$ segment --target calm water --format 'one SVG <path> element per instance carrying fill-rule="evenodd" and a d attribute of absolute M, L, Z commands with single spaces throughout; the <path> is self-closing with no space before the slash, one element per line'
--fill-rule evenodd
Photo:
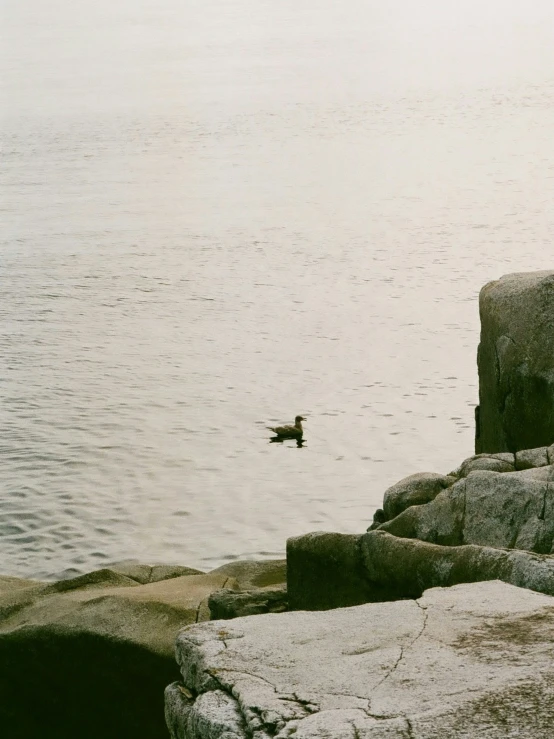
<path fill-rule="evenodd" d="M 506 272 L 551 268 L 554 219 L 554 6 L 551 1 L 349 0 L 280 0 L 126 0 L 77 3 L 66 0 L 0 0 L 1 121 L 0 482 L 0 570 L 6 574 L 47 577 L 86 571 L 126 557 L 210 568 L 235 557 L 281 556 L 287 537 L 313 530 L 364 531 L 387 486 L 409 473 L 425 470 L 447 472 L 472 451 L 479 323 L 477 297 L 481 284 Z M 269 444 L 265 423 L 291 421 L 297 412 L 307 415 L 305 446 Z"/>

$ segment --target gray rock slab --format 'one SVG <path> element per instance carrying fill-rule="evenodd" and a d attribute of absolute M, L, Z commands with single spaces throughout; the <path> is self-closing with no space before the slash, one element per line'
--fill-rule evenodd
<path fill-rule="evenodd" d="M 418 597 L 427 589 L 440 586 L 451 586 L 455 584 L 498 579 L 510 584 L 554 596 L 554 556 L 535 554 L 527 551 L 499 549 L 474 545 L 454 546 L 443 546 L 412 539 L 400 538 L 379 530 L 360 536 L 360 547 L 366 579 L 380 591 L 387 592 L 389 599 L 412 597 Z"/>
<path fill-rule="evenodd" d="M 419 600 L 364 605 L 319 613 L 305 612 L 274 614 L 189 626 L 178 634 L 176 651 L 186 695 L 178 696 L 179 686 L 172 685 L 166 694 L 166 716 L 172 739 L 286 739 L 464 739 L 549 738 L 554 720 L 554 598 L 494 581 L 428 590 Z"/>
<path fill-rule="evenodd" d="M 335 554 L 334 571 L 326 573 L 324 565 L 329 559 L 329 545 L 332 540 L 328 534 L 313 533 L 290 541 L 295 555 L 289 569 L 289 576 L 293 583 L 307 585 L 304 589 L 295 587 L 291 610 L 321 610 L 321 604 L 332 602 L 335 609 L 351 604 L 352 594 L 351 589 L 342 590 L 334 585 L 340 582 L 340 575 L 353 586 L 359 582 L 358 603 L 398 600 L 404 598 L 417 598 L 428 588 L 495 579 L 554 596 L 554 556 L 515 549 L 510 550 L 474 545 L 448 546 L 429 543 L 418 539 L 396 536 L 379 529 L 347 540 L 345 547 L 341 547 L 340 535 L 335 535 Z M 308 550 L 309 558 L 305 559 L 301 556 L 304 549 Z M 318 553 L 323 566 L 317 567 Z M 316 567 L 305 566 L 316 562 Z"/>
<path fill-rule="evenodd" d="M 172 654 L 175 635 L 182 626 L 196 621 L 209 619 L 208 599 L 210 594 L 225 587 L 234 588 L 234 579 L 221 574 L 202 574 L 178 577 L 142 585 L 125 577 L 121 585 L 120 576 L 98 579 L 94 586 L 89 575 L 74 579 L 82 581 L 79 587 L 75 581 L 61 581 L 50 585 L 18 590 L 7 597 L 0 597 L 0 613 L 4 616 L 0 622 L 0 633 L 9 634 L 23 625 L 47 627 L 51 624 L 82 634 L 94 634 L 145 648 L 161 655 L 168 656 Z"/>
<path fill-rule="evenodd" d="M 4 595 L 14 591 L 36 587 L 44 586 L 46 584 L 41 581 L 18 578 L 10 576 L 0 576 L 0 595 Z"/>
<path fill-rule="evenodd" d="M 246 734 L 246 724 L 242 717 L 239 707 L 235 699 L 223 691 L 216 690 L 200 694 L 196 700 L 189 698 L 190 693 L 176 682 L 168 686 L 164 693 L 166 723 L 172 739 L 188 739 L 193 736 L 222 739 L 242 739 Z"/>

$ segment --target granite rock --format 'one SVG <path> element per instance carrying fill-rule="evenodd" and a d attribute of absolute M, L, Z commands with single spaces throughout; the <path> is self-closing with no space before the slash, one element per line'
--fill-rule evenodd
<path fill-rule="evenodd" d="M 554 437 L 554 270 L 538 272 L 510 274 L 486 285 L 481 290 L 479 302 L 481 322 L 481 335 L 478 353 L 479 391 L 479 409 L 476 415 L 476 452 L 514 452 L 551 445 Z"/>
<path fill-rule="evenodd" d="M 288 601 L 291 610 L 322 610 L 350 605 L 349 601 L 357 599 L 357 603 L 379 602 L 418 597 L 428 588 L 495 579 L 554 596 L 554 556 L 515 549 L 510 550 L 472 544 L 460 545 L 434 544 L 414 538 L 403 538 L 379 529 L 356 537 L 348 535 L 347 547 L 334 546 L 336 560 L 333 572 L 325 574 L 325 568 L 306 568 L 307 562 L 327 562 L 329 555 L 329 534 L 314 533 L 288 541 L 296 555 L 289 566 L 289 577 L 292 583 L 305 583 L 305 588 L 293 588 L 294 597 Z M 348 589 L 340 589 L 341 573 L 343 581 L 351 583 Z M 310 552 L 308 561 L 300 556 L 305 548 Z"/>
<path fill-rule="evenodd" d="M 148 565 L 137 562 L 133 560 L 127 560 L 110 565 L 109 569 L 114 572 L 121 574 L 141 584 L 146 584 L 188 575 L 205 574 L 201 571 L 196 569 L 178 565 L 167 565 L 163 564 L 153 565 Z"/>
<path fill-rule="evenodd" d="M 387 489 L 384 494 L 383 507 L 386 521 L 395 517 L 410 506 L 423 504 L 431 501 L 443 490 L 453 484 L 457 479 L 452 476 L 446 476 L 430 472 L 423 472 L 408 476 Z"/>
<path fill-rule="evenodd" d="M 541 467 L 551 464 L 549 460 L 548 447 L 539 447 L 541 448 L 522 450 L 515 453 L 515 466 L 517 470 L 522 470 Z"/>
<path fill-rule="evenodd" d="M 425 505 L 411 507 L 392 520 L 382 525 L 379 529 L 404 538 L 417 538 L 423 541 L 446 545 L 476 544 L 502 548 L 516 548 L 542 553 L 551 553 L 554 541 L 554 467 L 547 466 L 518 472 L 504 473 L 485 471 L 473 472 L 439 495 L 431 502 Z"/>
<path fill-rule="evenodd" d="M 166 716 L 172 739 L 328 739 L 464 739 L 504 739 L 509 736 L 542 739 L 550 735 L 554 718 L 554 599 L 496 581 L 429 590 L 418 600 L 371 604 L 319 613 L 285 613 L 209 622 L 185 628 L 179 633 L 176 652 L 183 680 L 166 691 Z"/>
<path fill-rule="evenodd" d="M 266 613 L 276 613 L 288 610 L 288 604 L 287 587 L 267 587 L 262 589 L 243 591 L 238 592 L 230 589 L 224 589 L 216 591 L 209 596 L 208 603 L 211 620 L 224 619 L 230 619 L 242 616 Z"/>
<path fill-rule="evenodd" d="M 251 590 L 286 585 L 287 579 L 287 559 L 275 559 L 273 560 L 241 560 L 230 562 L 211 571 L 211 574 L 218 574 L 225 575 L 233 579 L 241 590 Z"/>
<path fill-rule="evenodd" d="M 515 455 L 510 453 L 500 453 L 498 454 L 478 454 L 464 460 L 458 469 L 452 474 L 457 478 L 467 477 L 470 472 L 475 471 L 515 472 Z"/>
<path fill-rule="evenodd" d="M 516 549 L 508 550 L 476 545 L 447 546 L 394 536 L 380 530 L 360 536 L 359 546 L 368 590 L 374 587 L 382 599 L 392 600 L 404 598 L 418 598 L 427 589 L 435 587 L 449 587 L 457 584 L 499 579 L 509 584 L 554 596 L 554 556 L 537 554 Z"/>
<path fill-rule="evenodd" d="M 106 569 L 54 583 L 19 582 L 3 577 L 0 592 L 0 733 L 10 739 L 30 739 L 36 736 L 51 736 L 57 739 L 166 739 L 167 733 L 164 723 L 162 693 L 165 686 L 178 677 L 173 657 L 176 633 L 185 625 L 209 618 L 208 596 L 218 589 L 238 587 L 234 579 L 225 574 L 196 574 L 178 575 L 180 569 L 135 565 L 131 568 Z M 169 579 L 151 581 L 164 572 Z M 144 577 L 149 580 L 148 584 L 139 584 Z"/>

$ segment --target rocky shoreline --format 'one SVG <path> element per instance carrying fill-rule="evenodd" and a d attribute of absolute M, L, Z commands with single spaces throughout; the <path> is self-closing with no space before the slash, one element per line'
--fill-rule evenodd
<path fill-rule="evenodd" d="M 0 576 L 0 726 L 8 739 L 30 739 L 35 736 L 71 739 L 185 739 L 466 739 L 547 738 L 554 724 L 554 413 L 554 271 L 507 277 L 484 287 L 481 296 L 480 409 L 476 414 L 476 452 L 449 473 L 426 472 L 409 476 L 384 492 L 383 504 L 366 532 L 354 535 L 318 531 L 288 540 L 286 561 L 234 562 L 207 573 L 181 566 L 123 563 L 55 584 Z M 538 445 L 525 450 L 520 440 L 533 439 Z"/>
<path fill-rule="evenodd" d="M 233 562 L 207 573 L 181 566 L 122 563 L 69 580 L 51 583 L 0 577 L 0 723 L 14 739 L 35 736 L 149 738 L 196 739 L 230 739 L 387 737 L 433 739 L 448 724 L 449 736 L 502 737 L 499 726 L 488 728 L 493 712 L 503 712 L 503 731 L 525 729 L 528 739 L 542 737 L 548 721 L 554 720 L 554 698 L 547 683 L 554 675 L 551 659 L 554 648 L 554 445 L 517 453 L 481 454 L 468 458 L 450 474 L 422 473 L 405 478 L 385 492 L 383 506 L 365 535 L 316 532 L 287 541 L 287 560 Z M 521 716 L 531 709 L 528 694 L 541 704 L 532 721 L 521 723 Z M 421 693 L 437 680 L 441 689 L 422 703 Z M 440 674 L 446 670 L 451 676 L 448 691 L 441 685 Z M 431 618 L 434 625 L 423 637 L 423 619 Z M 465 684 L 452 701 L 453 683 Z M 494 691 L 483 675 L 493 675 Z"/>

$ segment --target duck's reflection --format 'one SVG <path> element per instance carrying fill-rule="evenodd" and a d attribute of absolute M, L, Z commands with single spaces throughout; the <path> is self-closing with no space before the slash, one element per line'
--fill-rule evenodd
<path fill-rule="evenodd" d="M 282 437 L 278 436 L 277 436 L 269 438 L 269 443 L 282 443 L 286 441 L 291 441 L 291 439 L 286 439 Z M 303 439 L 297 439 L 296 441 L 296 445 L 298 448 L 302 448 L 305 444 L 305 440 Z"/>

